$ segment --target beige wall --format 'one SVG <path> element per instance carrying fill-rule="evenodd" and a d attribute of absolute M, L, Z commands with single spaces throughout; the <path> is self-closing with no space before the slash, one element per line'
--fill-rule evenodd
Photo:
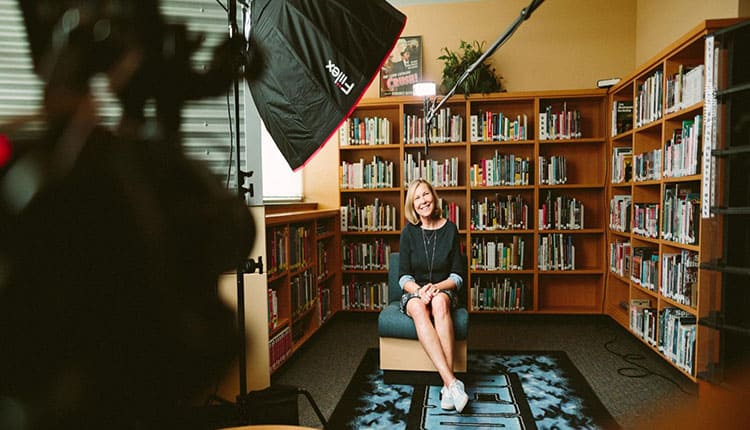
<path fill-rule="evenodd" d="M 749 0 L 637 0 L 636 41 L 636 51 L 635 62 L 636 66 L 642 65 L 670 44 L 706 19 L 729 18 L 740 16 L 740 5 L 750 3 Z M 744 12 L 749 12 L 746 6 Z"/>
<path fill-rule="evenodd" d="M 523 22 L 513 36 L 493 56 L 493 63 L 503 79 L 504 88 L 511 92 L 542 90 L 595 88 L 596 79 L 627 76 L 643 63 L 705 19 L 734 17 L 750 11 L 750 0 L 548 0 L 543 3 L 527 21 Z M 407 25 L 402 35 L 421 35 L 423 39 L 423 79 L 440 82 L 443 64 L 437 59 L 443 46 L 456 51 L 461 40 L 486 41 L 487 47 L 502 34 L 528 4 L 529 0 L 479 0 L 456 3 L 404 6 L 399 9 L 407 15 Z M 338 142 L 334 136 L 303 170 L 305 200 L 317 202 L 323 208 L 339 207 L 338 182 Z M 378 80 L 366 92 L 365 97 L 377 97 L 379 92 Z"/>
<path fill-rule="evenodd" d="M 507 90 L 512 91 L 594 88 L 597 79 L 625 74 L 634 67 L 632 56 L 635 30 L 635 0 L 549 0 L 542 4 L 493 55 L 493 62 Z M 423 79 L 440 82 L 443 65 L 437 58 L 444 46 L 456 51 L 461 40 L 486 42 L 488 48 L 518 17 L 522 9 L 528 5 L 529 0 L 483 0 L 473 2 L 445 3 L 430 5 L 405 6 L 400 9 L 408 16 L 404 35 L 421 35 L 423 39 Z M 367 92 L 366 97 L 377 97 L 379 88 L 377 83 Z M 612 56 L 610 52 L 619 52 L 625 54 Z"/>

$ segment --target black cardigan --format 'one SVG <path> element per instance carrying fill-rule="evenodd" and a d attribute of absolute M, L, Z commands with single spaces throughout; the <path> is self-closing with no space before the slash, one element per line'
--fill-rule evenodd
<path fill-rule="evenodd" d="M 401 232 L 399 250 L 399 278 L 405 275 L 412 275 L 419 286 L 430 282 L 435 283 L 443 281 L 453 272 L 462 278 L 466 289 L 466 258 L 461 254 L 458 230 L 454 223 L 447 221 L 442 227 L 436 230 L 436 239 L 435 253 L 431 279 L 429 279 L 429 267 L 427 253 L 432 258 L 433 250 L 433 245 L 428 246 L 426 253 L 423 234 L 421 225 L 407 224 Z"/>

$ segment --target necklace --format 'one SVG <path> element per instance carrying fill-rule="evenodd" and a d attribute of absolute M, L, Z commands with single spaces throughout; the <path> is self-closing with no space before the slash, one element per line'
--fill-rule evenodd
<path fill-rule="evenodd" d="M 429 282 L 432 282 L 432 274 L 434 265 L 434 261 L 436 252 L 437 234 L 437 230 L 431 230 L 432 233 L 429 237 L 424 228 L 423 227 L 422 232 L 423 243 L 425 252 L 426 260 L 428 263 L 429 278 Z M 431 243 L 432 245 L 432 252 L 431 257 L 428 249 Z"/>

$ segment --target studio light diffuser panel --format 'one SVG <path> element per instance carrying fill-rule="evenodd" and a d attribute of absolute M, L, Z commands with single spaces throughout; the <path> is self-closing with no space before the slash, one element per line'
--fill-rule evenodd
<path fill-rule="evenodd" d="M 260 73 L 248 82 L 254 101 L 267 129 L 291 168 L 295 170 L 304 165 L 330 137 L 350 114 L 376 75 L 404 28 L 406 17 L 385 0 L 255 0 L 252 4 L 250 45 L 262 62 Z"/>

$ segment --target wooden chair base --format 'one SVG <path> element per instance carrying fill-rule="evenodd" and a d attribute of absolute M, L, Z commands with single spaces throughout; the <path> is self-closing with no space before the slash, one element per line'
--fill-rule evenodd
<path fill-rule="evenodd" d="M 384 370 L 395 370 L 433 372 L 437 371 L 432 362 L 422 347 L 418 340 L 384 337 L 380 337 L 380 368 Z M 455 340 L 454 349 L 454 357 L 453 370 L 457 373 L 465 373 L 467 368 L 467 340 Z"/>

